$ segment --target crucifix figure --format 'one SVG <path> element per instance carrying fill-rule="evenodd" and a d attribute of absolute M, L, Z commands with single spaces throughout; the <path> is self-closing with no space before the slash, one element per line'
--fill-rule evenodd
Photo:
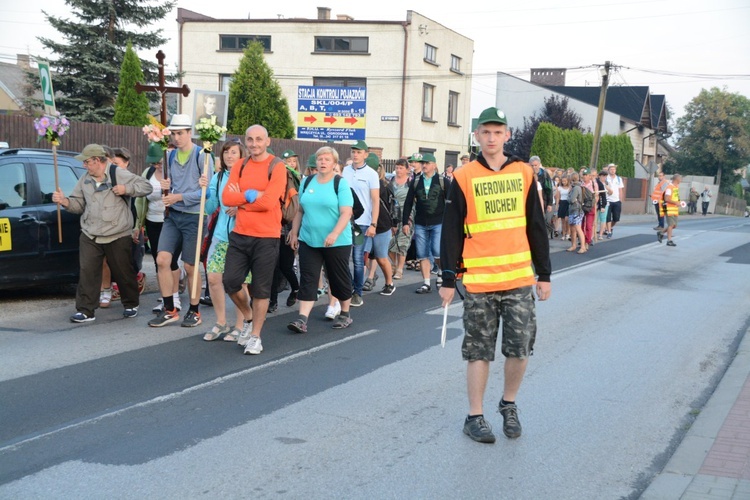
<path fill-rule="evenodd" d="M 161 112 L 160 117 L 162 125 L 167 125 L 167 112 L 166 93 L 176 93 L 181 94 L 186 97 L 189 95 L 190 91 L 189 87 L 185 84 L 181 87 L 168 87 L 165 85 L 164 64 L 165 55 L 160 49 L 156 56 L 158 63 L 159 85 L 144 85 L 140 83 L 136 83 L 135 87 L 137 92 L 140 93 L 147 91 L 155 91 L 160 93 L 161 97 Z"/>

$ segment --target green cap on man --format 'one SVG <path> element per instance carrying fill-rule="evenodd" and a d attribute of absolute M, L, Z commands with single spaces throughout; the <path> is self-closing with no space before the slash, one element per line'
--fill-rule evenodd
<path fill-rule="evenodd" d="M 436 157 L 431 153 L 414 153 L 408 160 L 409 162 L 432 163 L 436 163 Z"/>
<path fill-rule="evenodd" d="M 507 125 L 507 118 L 504 112 L 495 107 L 491 107 L 486 109 L 482 111 L 478 118 L 477 125 L 482 125 L 488 123 L 495 123 Z"/>
<path fill-rule="evenodd" d="M 85 146 L 81 153 L 74 158 L 83 162 L 93 157 L 97 157 L 106 158 L 107 154 L 103 146 L 96 144 L 90 144 Z"/>
<path fill-rule="evenodd" d="M 359 140 L 355 145 L 351 146 L 351 149 L 354 149 L 367 151 L 368 147 L 365 141 L 361 140 Z"/>

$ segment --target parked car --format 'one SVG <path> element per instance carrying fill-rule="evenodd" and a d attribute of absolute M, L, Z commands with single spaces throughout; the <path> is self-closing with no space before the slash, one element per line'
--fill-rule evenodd
<path fill-rule="evenodd" d="M 61 210 L 62 244 L 58 240 L 57 205 L 51 201 L 55 187 L 55 180 L 52 150 L 30 149 L 0 149 L 0 289 L 12 289 L 45 285 L 74 283 L 78 281 L 79 272 L 78 251 L 80 229 L 79 216 Z M 87 172 L 81 162 L 75 159 L 73 152 L 58 151 L 58 169 L 59 185 L 64 194 L 70 194 L 79 178 Z"/>

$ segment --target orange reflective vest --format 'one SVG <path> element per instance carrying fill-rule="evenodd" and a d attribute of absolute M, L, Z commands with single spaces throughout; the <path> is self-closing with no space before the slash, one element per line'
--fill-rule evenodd
<path fill-rule="evenodd" d="M 465 270 L 462 280 L 466 289 L 472 293 L 479 293 L 510 290 L 536 284 L 526 229 L 526 203 L 530 187 L 534 186 L 533 170 L 528 164 L 518 161 L 508 164 L 500 171 L 496 172 L 488 169 L 476 161 L 465 165 L 454 172 L 454 180 L 465 195 L 467 207 L 465 226 L 466 237 L 462 257 Z"/>
<path fill-rule="evenodd" d="M 660 206 L 660 215 L 675 216 L 679 216 L 679 207 L 680 200 L 679 195 L 679 191 L 678 187 L 670 183 L 666 188 L 663 195 L 664 201 Z M 666 203 L 666 198 L 674 202 L 674 204 Z M 667 191 L 671 191 L 668 196 Z"/>
<path fill-rule="evenodd" d="M 656 204 L 661 203 L 663 190 L 664 191 L 670 182 L 665 179 L 656 184 L 652 193 L 651 196 L 652 201 Z"/>

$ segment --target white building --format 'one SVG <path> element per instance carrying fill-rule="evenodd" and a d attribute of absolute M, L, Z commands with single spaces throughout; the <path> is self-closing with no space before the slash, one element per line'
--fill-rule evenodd
<path fill-rule="evenodd" d="M 330 19 L 330 9 L 319 7 L 317 19 L 215 19 L 183 9 L 178 9 L 179 37 L 179 69 L 184 75 L 179 85 L 186 84 L 193 90 L 228 91 L 229 78 L 237 68 L 245 45 L 252 40 L 259 40 L 265 47 L 265 58 L 288 101 L 290 114 L 298 127 L 298 87 L 306 86 L 363 87 L 367 88 L 365 138 L 371 149 L 382 149 L 382 158 L 396 158 L 418 152 L 432 152 L 440 162 L 456 164 L 458 156 L 467 150 L 466 140 L 471 125 L 470 104 L 472 61 L 474 44 L 472 40 L 414 11 L 407 11 L 406 21 L 363 21 L 340 14 L 336 19 Z M 181 113 L 193 114 L 193 98 L 182 98 Z"/>

